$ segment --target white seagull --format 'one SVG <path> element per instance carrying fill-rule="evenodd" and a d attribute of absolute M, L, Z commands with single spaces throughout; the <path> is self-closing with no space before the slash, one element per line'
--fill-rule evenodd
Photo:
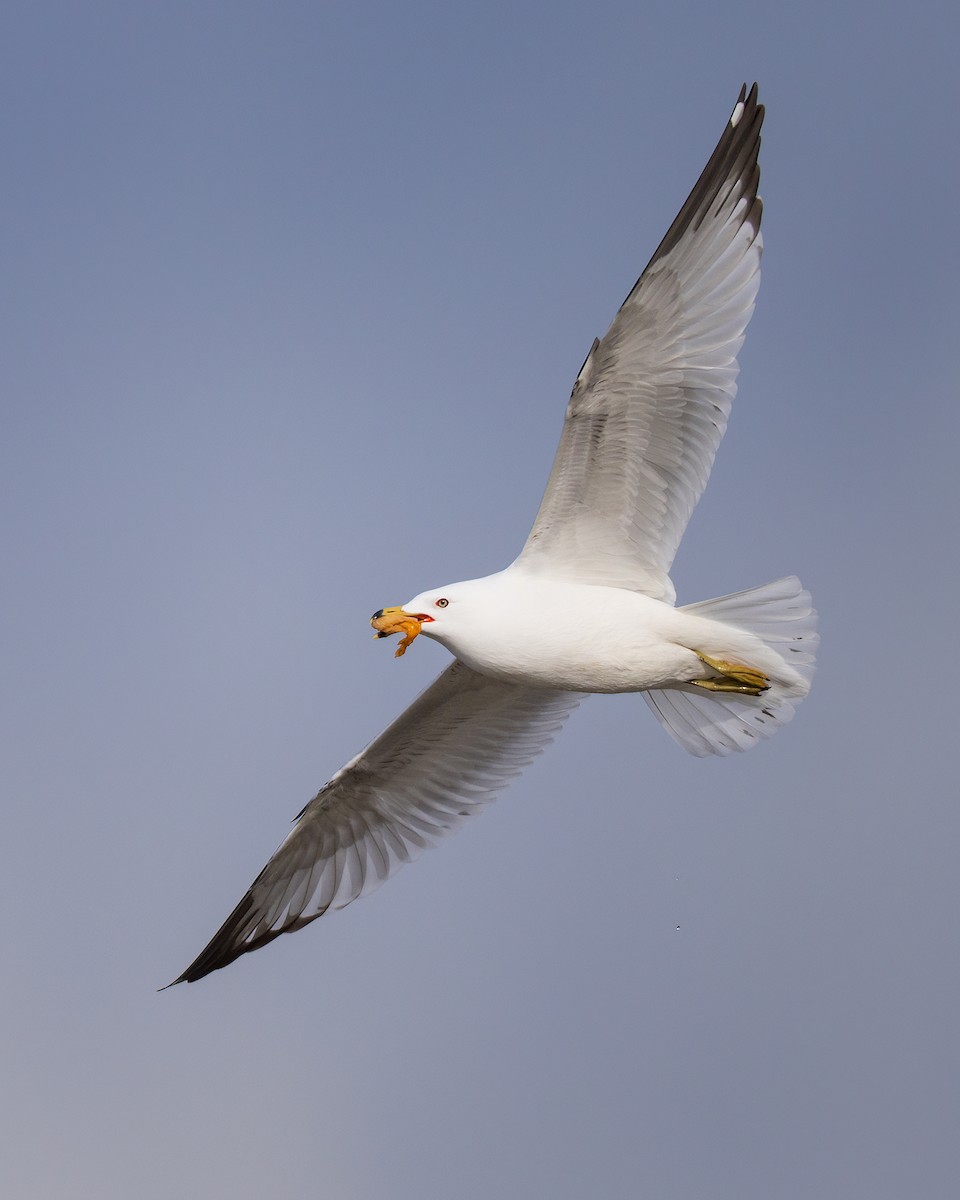
<path fill-rule="evenodd" d="M 603 338 L 595 341 L 573 386 L 555 462 L 532 530 L 517 561 L 495 575 L 423 591 L 404 606 L 379 610 L 371 621 L 380 636 L 403 631 L 398 656 L 420 632 L 448 647 L 455 659 L 391 726 L 332 778 L 299 814 L 291 831 L 214 938 L 175 982 L 194 981 L 286 933 L 373 891 L 396 870 L 478 813 L 541 752 L 586 693 L 640 692 L 672 737 L 695 756 L 747 749 L 781 729 L 810 688 L 817 638 L 810 598 L 796 578 L 678 608 L 668 572 L 689 517 L 706 483 L 736 390 L 737 356 L 757 295 L 761 252 L 758 150 L 763 112 L 755 87 L 742 93 L 698 182 Z"/>

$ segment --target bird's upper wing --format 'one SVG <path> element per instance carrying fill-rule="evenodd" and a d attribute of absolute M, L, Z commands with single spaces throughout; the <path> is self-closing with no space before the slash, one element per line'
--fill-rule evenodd
<path fill-rule="evenodd" d="M 736 390 L 737 358 L 759 284 L 761 202 L 758 197 L 760 128 L 764 114 L 754 86 L 748 96 L 744 88 L 722 136 L 701 177 L 603 339 L 595 342 L 574 385 L 555 462 L 535 524 L 515 567 L 558 578 L 629 588 L 672 603 L 675 597 L 668 573 L 685 526 L 705 486 Z"/>
<path fill-rule="evenodd" d="M 484 807 L 541 752 L 582 697 L 577 694 L 530 688 L 482 676 L 456 660 L 371 744 L 332 778 L 298 815 L 295 826 L 207 947 L 175 982 L 194 981 L 266 943 L 374 890 L 402 864 L 411 861 Z"/>

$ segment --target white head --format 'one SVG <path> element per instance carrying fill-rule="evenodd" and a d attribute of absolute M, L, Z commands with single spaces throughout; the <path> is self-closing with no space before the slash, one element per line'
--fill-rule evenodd
<path fill-rule="evenodd" d="M 456 638 L 456 633 L 464 618 L 477 609 L 481 580 L 476 580 L 450 584 L 430 589 L 420 593 L 403 606 L 405 612 L 414 616 L 421 622 L 423 634 L 445 644 L 452 637 Z"/>
<path fill-rule="evenodd" d="M 452 649 L 464 635 L 467 627 L 474 629 L 490 616 L 489 605 L 492 595 L 491 581 L 495 576 L 436 587 L 422 592 L 400 607 L 382 609 L 375 613 L 371 622 L 381 638 L 396 632 L 406 632 L 400 655 L 420 632 Z"/>

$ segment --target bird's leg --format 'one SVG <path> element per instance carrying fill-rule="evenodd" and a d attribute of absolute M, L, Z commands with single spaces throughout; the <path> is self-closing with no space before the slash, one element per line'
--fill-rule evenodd
<path fill-rule="evenodd" d="M 400 623 L 400 628 L 404 629 L 405 635 L 398 644 L 395 653 L 395 657 L 402 657 L 408 648 L 419 634 L 422 628 L 421 624 L 418 620 L 411 618 Z"/>
<path fill-rule="evenodd" d="M 712 657 L 700 652 L 696 652 L 701 661 L 720 674 L 721 678 L 707 678 L 690 681 L 695 685 L 710 691 L 725 693 L 734 693 L 752 696 L 761 696 L 770 686 L 770 679 L 760 671 L 743 665 Z"/>

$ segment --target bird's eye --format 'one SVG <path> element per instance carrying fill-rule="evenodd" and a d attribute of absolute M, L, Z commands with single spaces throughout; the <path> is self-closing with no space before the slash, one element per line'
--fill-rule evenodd
<path fill-rule="evenodd" d="M 449 603 L 448 599 L 442 597 L 436 600 L 436 606 L 439 608 L 446 608 Z"/>

